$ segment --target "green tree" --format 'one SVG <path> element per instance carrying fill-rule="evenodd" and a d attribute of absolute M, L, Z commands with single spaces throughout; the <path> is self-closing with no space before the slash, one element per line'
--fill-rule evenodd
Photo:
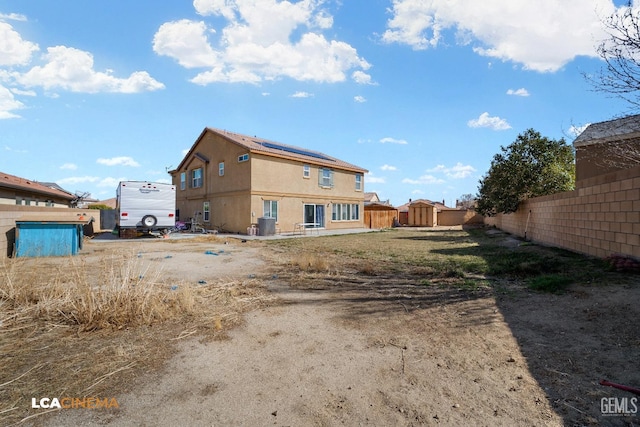
<path fill-rule="evenodd" d="M 506 147 L 501 147 L 501 153 L 495 155 L 488 172 L 480 181 L 477 210 L 481 214 L 491 216 L 500 213 L 510 213 L 516 211 L 519 203 L 525 199 L 567 191 L 574 189 L 575 181 L 575 168 L 573 147 L 567 144 L 564 139 L 554 140 L 543 137 L 536 130 L 530 129 L 517 137 L 516 141 Z"/>

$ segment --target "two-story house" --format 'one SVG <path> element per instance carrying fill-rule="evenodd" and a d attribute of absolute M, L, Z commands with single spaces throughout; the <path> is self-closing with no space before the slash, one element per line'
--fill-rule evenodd
<path fill-rule="evenodd" d="M 179 220 L 188 221 L 194 217 L 208 228 L 215 228 L 230 232 L 245 233 L 250 226 L 258 223 L 259 218 L 275 218 L 277 228 L 284 232 L 292 232 L 298 227 L 329 229 L 364 228 L 364 175 L 367 170 L 322 153 L 255 137 L 207 127 L 202 132 L 177 168 L 171 171 L 172 180 L 177 189 L 176 204 Z"/>

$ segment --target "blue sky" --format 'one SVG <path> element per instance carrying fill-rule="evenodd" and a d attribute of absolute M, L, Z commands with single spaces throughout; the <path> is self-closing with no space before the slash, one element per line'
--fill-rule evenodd
<path fill-rule="evenodd" d="M 321 151 L 369 170 L 364 187 L 397 206 L 411 199 L 445 200 L 450 206 L 463 194 L 477 192 L 478 181 L 488 169 L 492 156 L 530 127 L 550 138 L 572 141 L 576 130 L 590 123 L 611 119 L 628 111 L 626 103 L 597 92 L 582 77 L 603 67 L 594 49 L 605 36 L 601 20 L 625 2 L 606 0 L 219 0 L 170 1 L 4 0 L 0 4 L 0 171 L 37 181 L 55 181 L 67 190 L 89 192 L 95 199 L 113 198 L 119 180 L 169 181 L 167 170 L 175 167 L 206 125 Z"/>

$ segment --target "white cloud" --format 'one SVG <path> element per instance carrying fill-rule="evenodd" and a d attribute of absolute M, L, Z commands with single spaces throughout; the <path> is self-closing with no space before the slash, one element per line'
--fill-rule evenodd
<path fill-rule="evenodd" d="M 36 92 L 32 90 L 24 90 L 15 88 L 11 88 L 9 89 L 13 94 L 17 95 L 34 97 L 36 96 Z"/>
<path fill-rule="evenodd" d="M 393 166 L 385 164 L 379 168 L 384 171 L 395 171 L 398 169 L 394 166 Z"/>
<path fill-rule="evenodd" d="M 12 66 L 25 65 L 29 63 L 34 52 L 39 50 L 38 44 L 23 40 L 21 36 L 10 24 L 0 21 L 0 66 Z"/>
<path fill-rule="evenodd" d="M 569 129 L 568 133 L 574 137 L 577 137 L 591 124 L 589 123 L 582 126 L 578 126 L 572 125 Z"/>
<path fill-rule="evenodd" d="M 157 54 L 168 56 L 177 60 L 179 64 L 186 68 L 207 67 L 214 67 L 219 61 L 218 56 L 209 43 L 207 34 L 208 30 L 204 22 L 197 22 L 184 19 L 183 20 L 164 23 L 160 27 L 154 36 L 153 43 L 153 49 Z"/>
<path fill-rule="evenodd" d="M 511 129 L 511 127 L 507 121 L 499 117 L 491 117 L 488 112 L 484 112 L 477 119 L 473 119 L 468 121 L 468 126 L 474 128 L 483 128 L 481 127 L 489 128 L 495 130 L 504 130 Z"/>
<path fill-rule="evenodd" d="M 410 184 L 415 185 L 426 185 L 441 184 L 445 183 L 445 181 L 432 175 L 421 175 L 418 179 L 414 179 L 406 178 L 402 180 L 402 183 Z"/>
<path fill-rule="evenodd" d="M 136 71 L 127 78 L 117 78 L 108 71 L 100 72 L 94 70 L 94 61 L 91 53 L 70 47 L 59 46 L 49 47 L 43 58 L 47 63 L 43 66 L 35 66 L 25 73 L 20 75 L 14 75 L 17 82 L 27 87 L 41 86 L 47 90 L 58 88 L 75 92 L 93 93 L 104 92 L 133 93 L 163 89 L 164 85 L 154 79 L 145 71 Z"/>
<path fill-rule="evenodd" d="M 25 15 L 13 13 L 7 14 L 0 13 L 0 21 L 4 21 L 9 20 L 26 22 L 27 21 L 27 17 Z"/>
<path fill-rule="evenodd" d="M 373 82 L 371 76 L 368 74 L 360 70 L 359 70 L 352 72 L 352 78 L 356 83 L 361 84 L 373 85 L 377 85 L 377 84 Z"/>
<path fill-rule="evenodd" d="M 357 95 L 359 96 L 354 96 L 354 101 L 358 103 L 364 103 L 368 100 L 362 96 L 361 96 Z"/>
<path fill-rule="evenodd" d="M 98 158 L 96 162 L 103 165 L 110 166 L 126 166 L 137 167 L 141 165 L 131 157 L 123 156 L 118 157 L 108 158 Z"/>
<path fill-rule="evenodd" d="M 365 183 L 372 184 L 382 184 L 386 183 L 386 178 L 382 177 L 377 177 L 371 172 L 365 174 Z"/>
<path fill-rule="evenodd" d="M 524 88 L 522 88 L 515 90 L 511 89 L 507 90 L 506 94 L 511 95 L 518 96 L 527 97 L 530 95 L 528 91 Z"/>
<path fill-rule="evenodd" d="M 12 111 L 24 108 L 24 104 L 19 101 L 15 99 L 13 93 L 8 89 L 1 85 L 0 86 L 0 120 L 5 119 L 19 118 L 19 116 Z"/>
<path fill-rule="evenodd" d="M 314 95 L 310 93 L 302 91 L 298 91 L 291 95 L 291 97 L 296 98 L 306 98 L 313 97 Z"/>
<path fill-rule="evenodd" d="M 66 163 L 61 166 L 60 165 L 60 169 L 65 170 L 77 170 L 77 165 L 73 163 Z"/>
<path fill-rule="evenodd" d="M 12 147 L 5 145 L 4 148 L 5 151 L 13 152 L 18 153 L 25 154 L 23 153 L 28 153 L 28 150 L 24 150 L 24 149 L 21 150 L 12 148 Z"/>
<path fill-rule="evenodd" d="M 94 183 L 99 181 L 100 179 L 99 177 L 91 176 L 82 176 L 80 177 L 70 177 L 61 179 L 56 181 L 56 183 L 62 186 L 71 184 L 75 184 Z"/>
<path fill-rule="evenodd" d="M 127 178 L 123 177 L 119 178 L 108 177 L 106 178 L 100 179 L 98 183 L 96 185 L 99 187 L 109 187 L 114 189 L 115 190 L 118 186 L 121 181 L 127 181 Z"/>
<path fill-rule="evenodd" d="M 406 44 L 415 49 L 425 49 L 438 46 L 449 32 L 454 32 L 458 43 L 464 45 L 471 44 L 476 54 L 522 64 L 524 68 L 541 72 L 554 72 L 578 56 L 596 57 L 595 41 L 603 38 L 605 32 L 600 18 L 614 12 L 612 0 L 542 0 L 535 2 L 520 0 L 483 0 L 393 0 L 392 17 L 387 23 L 387 29 L 382 36 L 384 42 Z"/>
<path fill-rule="evenodd" d="M 408 143 L 406 140 L 398 139 L 390 137 L 387 137 L 380 139 L 380 143 L 384 144 L 389 143 L 403 145 L 409 144 Z"/>
<path fill-rule="evenodd" d="M 459 162 L 452 167 L 447 167 L 444 165 L 437 165 L 435 168 L 429 169 L 425 172 L 432 173 L 441 173 L 449 178 L 456 179 L 461 179 L 466 178 L 472 175 L 475 171 L 477 170 L 470 165 L 464 165 Z"/>
<path fill-rule="evenodd" d="M 159 55 L 169 56 L 186 68 L 206 67 L 207 71 L 200 72 L 190 80 L 194 83 L 204 85 L 216 82 L 241 82 L 254 83 L 286 77 L 299 81 L 336 82 L 345 81 L 349 72 L 356 83 L 371 84 L 371 77 L 363 71 L 371 67 L 366 60 L 358 56 L 356 49 L 347 43 L 337 40 L 328 40 L 321 32 L 333 26 L 333 18 L 323 7 L 323 1 L 309 0 L 295 2 L 274 0 L 194 0 L 193 4 L 197 13 L 204 17 L 213 16 L 226 22 L 221 31 L 212 31 L 204 21 L 197 22 L 184 19 L 163 24 L 154 37 L 153 50 Z"/>

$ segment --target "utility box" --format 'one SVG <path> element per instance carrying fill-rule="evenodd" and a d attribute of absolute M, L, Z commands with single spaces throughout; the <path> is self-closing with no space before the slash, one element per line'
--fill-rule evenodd
<path fill-rule="evenodd" d="M 265 217 L 258 218 L 258 236 L 270 236 L 275 235 L 276 229 L 276 222 L 275 218 Z"/>
<path fill-rule="evenodd" d="M 16 240 L 15 257 L 38 257 L 65 256 L 76 255 L 82 247 L 83 237 L 83 226 L 89 222 L 81 215 L 78 219 L 70 220 L 56 218 L 46 219 L 38 219 L 22 218 L 16 221 Z"/>

